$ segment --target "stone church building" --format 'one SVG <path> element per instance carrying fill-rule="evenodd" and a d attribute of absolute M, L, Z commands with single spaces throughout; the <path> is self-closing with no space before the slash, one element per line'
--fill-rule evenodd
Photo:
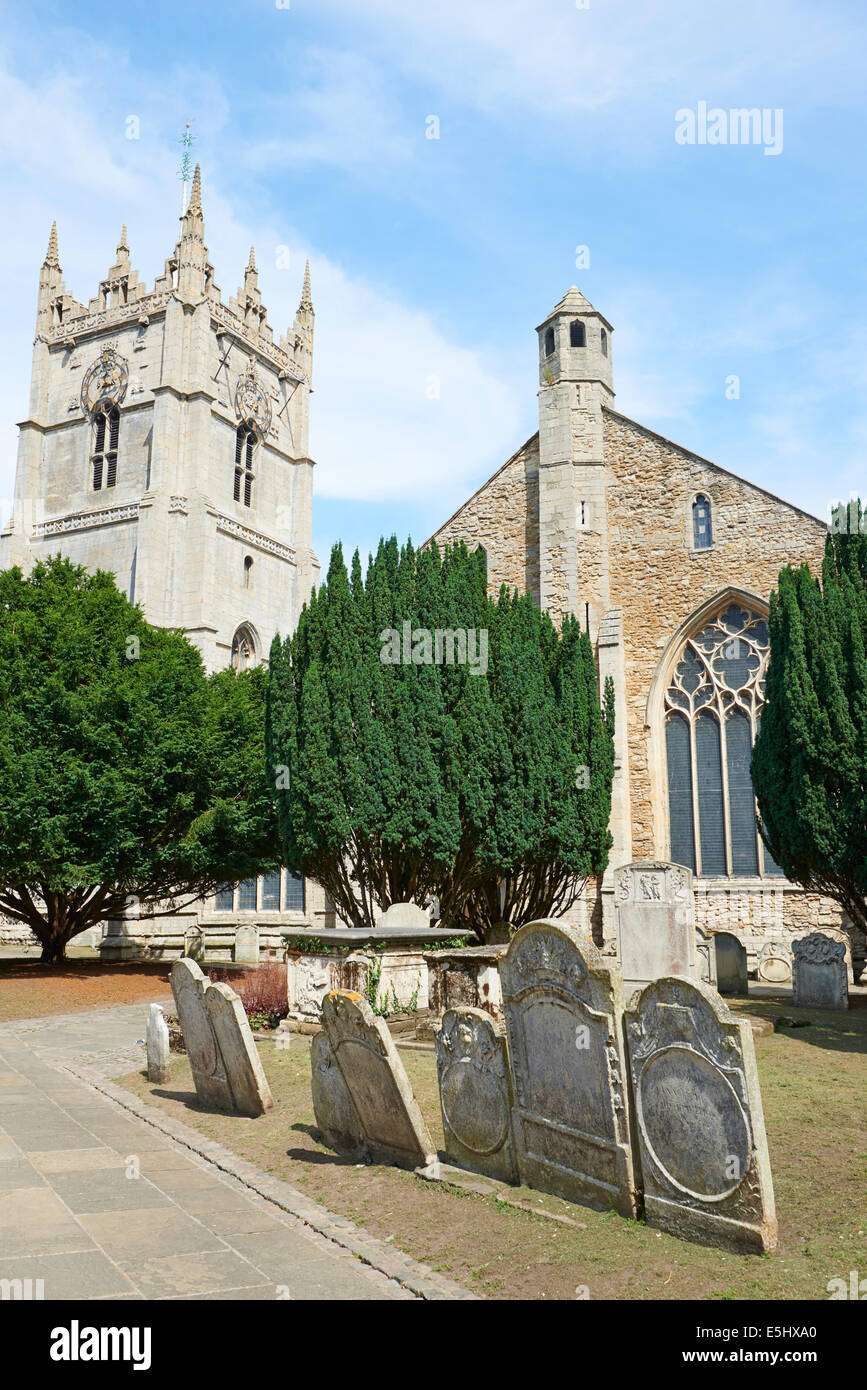
<path fill-rule="evenodd" d="M 693 869 L 697 924 L 732 931 L 745 942 L 752 966 L 786 968 L 787 941 L 817 926 L 840 936 L 845 926 L 834 903 L 805 894 L 782 877 L 757 835 L 748 760 L 761 708 L 768 649 L 767 600 L 781 566 L 789 562 L 821 563 L 824 523 L 618 413 L 614 406 L 612 327 L 574 286 L 539 327 L 539 430 L 435 534 L 440 543 L 461 539 L 486 550 L 490 584 L 526 589 L 557 618 L 569 610 L 586 626 L 597 653 L 600 683 L 612 676 L 616 697 L 616 758 L 610 867 L 578 906 L 599 941 L 615 942 L 614 869 L 635 860 L 673 860 Z M 132 268 L 125 227 L 111 267 L 86 306 L 64 286 L 55 228 L 40 274 L 29 408 L 21 424 L 13 513 L 0 538 L 0 567 L 23 567 L 58 551 L 89 567 L 108 569 L 153 624 L 185 630 L 210 670 L 264 661 L 274 634 L 291 632 L 320 571 L 311 540 L 314 465 L 307 448 L 315 320 L 307 268 L 295 321 L 279 339 L 266 319 L 252 250 L 238 293 L 224 304 L 205 245 L 200 173 L 197 167 L 176 247 L 150 290 Z M 244 949 L 250 959 L 292 927 L 335 925 L 322 889 L 283 872 L 230 887 L 185 916 L 110 922 L 101 945 L 107 954 L 150 948 L 171 955 L 206 943 L 209 955 L 240 955 L 236 927 L 249 928 Z"/>
<path fill-rule="evenodd" d="M 40 274 L 29 408 L 21 423 L 13 513 L 0 538 L 0 569 L 19 564 L 26 573 L 38 559 L 61 553 L 80 564 L 113 572 L 119 586 L 155 625 L 181 629 L 198 646 L 208 671 L 266 660 L 274 633 L 291 631 L 320 571 L 311 541 L 314 464 L 307 451 L 312 372 L 314 317 L 308 265 L 295 321 L 277 338 L 262 302 L 253 249 L 238 294 L 223 303 L 205 243 L 200 171 L 197 167 L 176 247 L 150 290 L 132 269 L 125 227 L 113 263 L 86 306 L 66 291 L 54 227 Z M 105 946 L 121 953 L 157 933 L 168 952 L 201 931 L 220 944 L 227 921 L 256 924 L 276 941 L 291 926 L 322 925 L 326 906 L 321 890 L 283 873 L 236 885 L 188 916 L 109 923 Z"/>
<path fill-rule="evenodd" d="M 693 870 L 696 925 L 735 933 L 747 948 L 750 965 L 768 980 L 785 973 L 791 938 L 816 928 L 843 936 L 841 910 L 830 900 L 807 894 L 784 879 L 757 835 L 749 762 L 761 706 L 768 653 L 767 600 L 783 565 L 804 562 L 819 570 L 827 524 L 617 412 L 615 406 L 612 326 L 573 285 L 539 327 L 539 429 L 434 535 L 439 544 L 462 539 L 486 551 L 490 587 L 495 593 L 502 583 L 530 592 L 556 618 L 572 611 L 589 632 L 598 660 L 600 686 L 611 676 L 616 698 L 616 761 L 611 828 L 614 842 L 608 869 L 599 884 L 587 886 L 587 924 L 600 942 L 615 942 L 614 869 L 632 861 L 670 860 Z M 853 944 L 859 958 L 863 945 L 859 933 Z"/>

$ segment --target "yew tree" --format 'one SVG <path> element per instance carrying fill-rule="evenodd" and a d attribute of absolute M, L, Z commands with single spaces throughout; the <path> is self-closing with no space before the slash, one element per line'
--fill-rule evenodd
<path fill-rule="evenodd" d="M 37 564 L 28 578 L 17 567 L 0 573 L 0 912 L 31 927 L 41 944 L 43 961 L 62 961 L 68 942 L 84 930 L 137 904 L 141 912 L 176 913 L 224 883 L 255 875 L 280 863 L 275 813 L 264 769 L 264 671 L 205 673 L 199 652 L 183 634 L 149 626 L 140 609 L 120 593 L 110 573 L 91 573 L 59 557 Z"/>

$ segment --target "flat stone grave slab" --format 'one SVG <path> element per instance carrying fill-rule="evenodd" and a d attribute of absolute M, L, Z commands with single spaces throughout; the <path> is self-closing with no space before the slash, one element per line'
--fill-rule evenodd
<path fill-rule="evenodd" d="M 507 1182 L 517 1182 L 518 1175 L 511 1129 L 512 1096 L 506 1041 L 487 1013 L 472 1005 L 447 1010 L 435 1035 L 438 1083 L 446 1149 L 449 1159 L 458 1166 Z"/>
<path fill-rule="evenodd" d="M 325 996 L 322 1008 L 322 1024 L 360 1122 L 367 1151 L 373 1160 L 410 1168 L 425 1167 L 436 1160 L 436 1152 L 399 1055 L 384 1020 L 375 1016 L 368 1002 L 359 994 L 347 991 L 334 991 Z"/>
<path fill-rule="evenodd" d="M 520 1180 L 528 1186 L 601 1209 L 614 1208 L 627 1217 L 636 1216 L 637 1206 L 626 1095 L 626 1075 L 623 1048 L 621 983 L 617 968 L 605 964 L 597 949 L 574 928 L 554 920 L 541 920 L 524 926 L 514 935 L 500 966 L 514 1099 L 513 1132 Z"/>
<path fill-rule="evenodd" d="M 792 943 L 793 965 L 793 1001 L 795 1005 L 822 1009 L 845 1010 L 849 1008 L 848 991 L 848 975 L 845 957 L 846 953 L 845 943 L 819 932 L 815 932 Z"/>
<path fill-rule="evenodd" d="M 687 978 L 665 978 L 646 986 L 627 1011 L 627 1039 L 647 1223 L 673 1235 L 738 1252 L 764 1253 L 776 1247 L 777 1229 L 772 1181 L 750 1023 L 734 1017 L 713 989 Z"/>

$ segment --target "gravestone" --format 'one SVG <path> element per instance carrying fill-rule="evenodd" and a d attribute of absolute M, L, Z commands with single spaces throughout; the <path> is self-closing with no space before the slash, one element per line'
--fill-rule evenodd
<path fill-rule="evenodd" d="M 174 962 L 171 973 L 171 985 L 185 1046 L 199 1101 L 205 1106 L 228 1112 L 233 1109 L 233 1100 L 221 1054 L 205 1007 L 204 996 L 208 982 L 195 961 L 185 958 Z"/>
<path fill-rule="evenodd" d="M 430 929 L 431 923 L 430 915 L 426 909 L 412 902 L 399 902 L 390 905 L 376 924 L 375 930 L 396 928 L 417 930 L 424 929 Z"/>
<path fill-rule="evenodd" d="M 625 995 L 657 978 L 675 974 L 695 977 L 697 966 L 691 870 L 683 866 L 663 861 L 638 861 L 615 870 L 615 902 L 617 910 L 619 957 Z"/>
<path fill-rule="evenodd" d="M 792 957 L 791 948 L 788 943 L 781 940 L 768 940 L 763 943 L 757 954 L 757 976 L 762 983 L 785 984 L 792 980 Z"/>
<path fill-rule="evenodd" d="M 233 1107 L 238 1113 L 255 1117 L 273 1108 L 273 1100 L 242 1001 L 228 985 L 223 983 L 210 983 L 204 991 L 205 1008 L 221 1053 L 233 1100 Z"/>
<path fill-rule="evenodd" d="M 720 932 L 714 936 L 717 982 L 717 988 L 720 994 L 729 995 L 748 995 L 748 965 L 746 949 L 740 940 L 732 933 Z"/>
<path fill-rule="evenodd" d="M 146 1036 L 147 1068 L 149 1082 L 157 1084 L 165 1084 L 169 1079 L 170 1044 L 168 1028 L 162 1007 L 155 1003 L 150 1005 L 147 1023 Z"/>
<path fill-rule="evenodd" d="M 511 1134 L 511 1089 L 506 1042 L 487 1013 L 475 1007 L 461 1007 L 447 1011 L 435 1036 L 437 1072 L 446 1149 L 450 1159 L 457 1165 L 505 1182 L 517 1182 L 517 1168 Z"/>
<path fill-rule="evenodd" d="M 848 975 L 845 958 L 846 952 L 845 943 L 819 932 L 815 932 L 793 942 L 793 1001 L 795 1005 L 823 1009 L 848 1010 Z"/>
<path fill-rule="evenodd" d="M 204 944 L 204 935 L 200 928 L 194 926 L 187 928 L 184 938 L 184 957 L 198 962 L 204 960 L 205 953 Z"/>
<path fill-rule="evenodd" d="M 705 932 L 701 927 L 696 926 L 695 931 L 698 978 L 712 987 L 717 988 L 717 964 L 713 933 Z"/>
<path fill-rule="evenodd" d="M 681 977 L 660 979 L 645 988 L 627 1011 L 627 1042 L 635 1108 L 636 1138 L 640 1157 L 647 1223 L 674 1235 L 738 1252 L 762 1253 L 776 1247 L 777 1229 L 772 1182 L 750 1023 L 736 1019 L 708 986 Z"/>
<path fill-rule="evenodd" d="M 436 1160 L 436 1151 L 389 1031 L 383 1020 L 375 1016 L 368 1002 L 359 994 L 347 991 L 334 991 L 325 996 L 322 1008 L 322 1023 L 360 1122 L 367 1151 L 374 1160 L 411 1168 L 425 1167 Z"/>
<path fill-rule="evenodd" d="M 622 1215 L 635 1216 L 637 1209 L 625 1086 L 620 975 L 616 969 L 605 965 L 597 949 L 575 929 L 550 919 L 524 925 L 513 937 L 500 965 L 514 1101 L 513 1132 L 520 1181 L 532 1187 L 601 1209 L 616 1208 Z"/>
<path fill-rule="evenodd" d="M 199 1101 L 205 1106 L 228 1112 L 257 1115 L 272 1107 L 273 1103 L 241 1001 L 228 986 L 209 983 L 196 962 L 184 958 L 173 963 L 171 984 L 186 1049 Z"/>
<path fill-rule="evenodd" d="M 315 1119 L 323 1142 L 329 1147 L 339 1152 L 361 1157 L 367 1156 L 364 1132 L 346 1083 L 338 1066 L 330 1042 L 324 1030 L 313 1036 L 311 1047 L 311 1073 L 312 1095 Z"/>
<path fill-rule="evenodd" d="M 257 965 L 259 962 L 259 930 L 257 926 L 246 924 L 238 926 L 235 933 L 234 952 L 234 959 L 235 963 Z"/>

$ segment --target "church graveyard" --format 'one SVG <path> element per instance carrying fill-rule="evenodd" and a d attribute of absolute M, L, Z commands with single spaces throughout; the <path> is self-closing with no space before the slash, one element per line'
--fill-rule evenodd
<path fill-rule="evenodd" d="M 176 962 L 171 971 L 171 985 L 198 1098 L 203 1107 L 255 1116 L 272 1108 L 273 1101 L 245 1012 L 239 998 L 227 985 L 209 983 L 195 961 L 185 958 Z"/>

